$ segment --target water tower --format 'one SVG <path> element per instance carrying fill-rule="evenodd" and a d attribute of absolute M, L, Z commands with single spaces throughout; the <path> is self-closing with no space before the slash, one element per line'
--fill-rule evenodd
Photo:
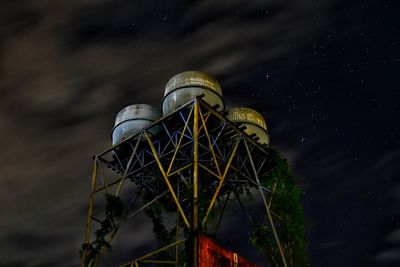
<path fill-rule="evenodd" d="M 143 104 L 129 106 L 118 113 L 112 135 L 112 147 L 94 156 L 94 168 L 92 178 L 85 238 L 81 254 L 83 266 L 97 266 L 103 254 L 120 228 L 143 211 L 157 224 L 162 219 L 163 213 L 169 213 L 168 217 L 173 219 L 173 230 L 159 227 L 159 247 L 152 252 L 122 261 L 121 266 L 254 266 L 235 252 L 221 249 L 210 236 L 210 232 L 218 229 L 218 223 L 224 215 L 224 208 L 234 195 L 239 200 L 244 188 L 254 188 L 261 197 L 268 223 L 280 252 L 282 266 L 287 266 L 284 254 L 275 227 L 273 213 L 270 209 L 269 196 L 270 190 L 261 184 L 260 179 L 273 168 L 268 153 L 269 138 L 265 121 L 261 114 L 249 108 L 236 108 L 226 111 L 221 88 L 217 80 L 205 73 L 194 71 L 179 73 L 168 81 L 162 101 L 162 114 L 152 107 Z M 209 250 L 222 251 L 218 259 L 209 254 Z M 217 223 L 210 226 L 210 216 Z M 134 189 L 124 190 L 129 186 Z"/>

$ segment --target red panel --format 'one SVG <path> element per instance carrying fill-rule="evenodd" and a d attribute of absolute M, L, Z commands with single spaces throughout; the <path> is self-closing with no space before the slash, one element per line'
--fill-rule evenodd
<path fill-rule="evenodd" d="M 237 254 L 231 251 L 225 249 L 218 245 L 216 242 L 209 238 L 201 235 L 199 235 L 199 267 L 257 267 L 256 265 L 249 262 L 245 259 Z"/>

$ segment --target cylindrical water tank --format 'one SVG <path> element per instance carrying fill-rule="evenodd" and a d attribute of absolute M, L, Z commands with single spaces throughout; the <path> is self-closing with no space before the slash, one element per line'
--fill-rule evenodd
<path fill-rule="evenodd" d="M 114 145 L 118 143 L 137 132 L 144 128 L 161 117 L 161 113 L 156 109 L 146 104 L 135 104 L 126 107 L 119 112 L 117 116 L 115 121 L 115 125 L 112 131 L 112 144 Z M 152 135 L 156 134 L 160 131 L 160 127 L 152 127 L 149 131 Z"/>
<path fill-rule="evenodd" d="M 240 124 L 246 126 L 245 132 L 249 135 L 255 134 L 259 138 L 258 141 L 260 144 L 264 144 L 269 145 L 269 136 L 267 132 L 267 128 L 265 119 L 260 113 L 253 109 L 244 107 L 236 107 L 228 110 L 227 118 L 236 124 Z"/>
<path fill-rule="evenodd" d="M 162 100 L 162 107 L 163 115 L 168 114 L 175 110 L 179 107 L 191 100 L 196 96 L 204 94 L 203 100 L 212 106 L 219 105 L 217 111 L 224 111 L 224 102 L 222 97 L 222 93 L 220 85 L 218 81 L 210 75 L 206 73 L 198 71 L 186 71 L 173 76 L 166 85 L 164 96 Z"/>

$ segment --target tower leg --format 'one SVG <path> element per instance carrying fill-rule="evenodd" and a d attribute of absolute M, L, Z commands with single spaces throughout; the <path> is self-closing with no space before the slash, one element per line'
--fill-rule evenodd
<path fill-rule="evenodd" d="M 194 112 L 193 135 L 193 139 L 194 137 L 193 143 L 194 147 L 193 152 L 194 150 L 193 161 L 193 214 L 192 231 L 193 237 L 192 235 L 193 241 L 193 267 L 198 267 L 198 222 L 199 218 L 198 213 L 198 146 L 199 126 L 198 128 L 199 122 L 199 104 L 197 98 L 195 98 L 194 107 Z"/>
<path fill-rule="evenodd" d="M 87 246 L 89 243 L 91 229 L 92 219 L 93 206 L 94 198 L 94 194 L 97 176 L 97 169 L 98 165 L 97 156 L 94 160 L 94 164 L 92 177 L 91 186 L 91 190 L 89 198 L 89 203 L 87 220 L 86 227 L 84 243 L 83 242 L 84 246 Z M 83 248 L 82 251 L 82 258 L 81 267 L 85 267 L 87 259 L 87 247 Z"/>
<path fill-rule="evenodd" d="M 250 161 L 252 169 L 254 173 L 255 178 L 264 204 L 269 222 L 270 222 L 273 234 L 277 243 L 278 248 L 281 256 L 284 267 L 287 267 L 287 265 L 284 253 L 278 236 L 275 227 L 267 201 L 262 188 L 261 185 L 256 168 L 255 168 L 251 153 L 248 146 L 246 141 L 245 140 L 245 145 Z"/>

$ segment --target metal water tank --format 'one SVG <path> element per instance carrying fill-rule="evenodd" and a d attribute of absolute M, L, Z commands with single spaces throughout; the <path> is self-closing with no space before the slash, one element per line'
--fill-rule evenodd
<path fill-rule="evenodd" d="M 112 131 L 112 144 L 114 145 L 118 143 L 157 120 L 161 117 L 161 113 L 156 109 L 149 105 L 145 104 L 135 104 L 126 107 L 119 112 L 117 116 L 115 121 L 115 125 Z M 161 128 L 156 126 L 149 129 L 149 134 L 155 135 L 159 132 Z"/>
<path fill-rule="evenodd" d="M 169 114 L 198 95 L 204 94 L 203 100 L 212 106 L 219 105 L 217 109 L 219 111 L 224 111 L 224 100 L 223 102 L 221 87 L 218 81 L 210 75 L 206 73 L 198 71 L 186 71 L 173 76 L 166 84 L 164 96 L 162 100 L 162 107 L 163 115 Z"/>
<path fill-rule="evenodd" d="M 227 118 L 234 123 L 246 126 L 245 132 L 249 135 L 255 134 L 259 138 L 257 142 L 263 144 L 269 145 L 269 134 L 268 136 L 266 122 L 264 118 L 260 113 L 253 109 L 244 107 L 237 107 L 228 110 L 227 114 Z"/>

